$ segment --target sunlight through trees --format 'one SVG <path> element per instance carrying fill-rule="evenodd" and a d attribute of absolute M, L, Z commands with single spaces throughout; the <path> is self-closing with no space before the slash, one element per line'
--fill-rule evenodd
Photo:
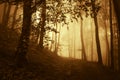
<path fill-rule="evenodd" d="M 12 31 L 14 31 L 19 34 L 18 36 L 20 40 L 19 41 L 18 46 L 16 49 L 16 59 L 18 63 L 26 62 L 21 60 L 27 60 L 26 56 L 28 52 L 29 48 L 29 47 L 34 46 L 38 48 L 41 48 L 41 52 L 45 49 L 51 52 L 51 54 L 58 56 L 66 57 L 74 59 L 79 59 L 85 61 L 97 62 L 103 65 L 109 66 L 113 69 L 117 69 L 120 65 L 119 52 L 119 21 L 119 17 L 120 16 L 116 15 L 115 10 L 118 14 L 115 4 L 117 3 L 115 2 L 111 0 L 58 0 L 23 0 L 25 1 L 19 0 L 1 0 L 0 3 L 0 10 L 3 10 L 0 14 L 0 24 L 5 27 Z"/>

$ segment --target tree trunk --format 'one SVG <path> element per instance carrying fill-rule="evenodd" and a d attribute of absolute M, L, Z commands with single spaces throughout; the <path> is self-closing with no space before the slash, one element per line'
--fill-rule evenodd
<path fill-rule="evenodd" d="M 93 39 L 94 39 L 94 35 L 93 35 L 93 27 L 91 22 L 91 61 L 93 61 Z M 91 21 L 92 22 L 92 21 Z"/>
<path fill-rule="evenodd" d="M 16 17 L 18 8 L 18 4 L 17 3 L 13 14 L 13 19 L 11 29 L 13 30 L 15 25 Z"/>
<path fill-rule="evenodd" d="M 76 35 L 75 37 L 76 33 L 75 29 L 76 29 L 74 25 L 74 36 L 73 34 L 74 38 L 74 58 L 76 58 Z"/>
<path fill-rule="evenodd" d="M 120 29 L 118 32 L 118 61 L 119 71 L 120 73 Z M 120 24 L 119 22 L 119 26 L 120 28 Z M 120 11 L 120 8 L 119 9 Z M 119 18 L 119 20 L 120 20 L 120 19 Z"/>
<path fill-rule="evenodd" d="M 96 36 L 95 34 L 96 38 L 96 43 L 97 47 L 98 59 L 98 63 L 103 64 L 102 59 L 101 50 L 99 37 L 98 25 L 97 21 L 97 17 L 94 17 L 95 27 L 95 32 Z"/>
<path fill-rule="evenodd" d="M 60 42 L 61 32 L 61 24 L 60 24 L 59 28 L 59 32 L 58 35 L 59 33 L 58 38 L 58 42 L 57 49 L 59 49 L 60 44 L 59 46 Z"/>
<path fill-rule="evenodd" d="M 54 37 L 54 33 L 52 31 L 52 38 L 50 47 L 50 51 L 52 51 L 53 47 L 53 43 Z"/>
<path fill-rule="evenodd" d="M 41 26 L 40 39 L 40 43 L 39 44 L 41 49 L 43 49 L 44 48 L 43 43 L 45 31 L 45 27 L 46 23 L 45 24 L 46 18 L 46 0 L 44 0 L 42 4 L 43 4 L 42 7 L 42 11 L 41 15 L 42 21 L 41 20 L 42 25 Z"/>
<path fill-rule="evenodd" d="M 11 4 L 9 3 L 8 4 L 7 13 L 6 13 L 5 18 L 5 22 L 4 23 L 6 28 L 8 25 L 9 17 L 11 8 Z"/>
<path fill-rule="evenodd" d="M 81 18 L 81 27 L 80 25 L 81 29 L 80 28 L 81 32 L 80 30 L 81 34 L 81 38 L 82 50 L 82 58 L 83 60 L 87 60 L 85 49 L 84 43 L 83 32 L 83 20 Z"/>
<path fill-rule="evenodd" d="M 9 16 L 11 8 L 11 4 L 7 3 L 9 4 L 5 3 L 3 16 L 3 22 L 2 22 L 5 27 L 7 27 L 9 19 Z"/>
<path fill-rule="evenodd" d="M 107 24 L 109 23 L 105 22 L 107 21 L 109 16 L 108 16 L 107 12 L 108 6 L 105 4 L 108 4 L 106 0 L 104 3 L 105 10 L 104 8 L 104 14 L 103 12 L 104 16 L 102 19 L 102 20 L 106 19 L 105 20 L 104 22 L 103 20 L 104 26 L 103 28 L 105 29 L 105 34 L 106 46 L 106 65 L 109 66 L 110 66 L 110 47 L 109 42 L 108 35 L 107 31 L 108 32 L 107 28 Z"/>
<path fill-rule="evenodd" d="M 95 31 L 96 41 L 97 49 L 98 59 L 98 63 L 103 64 L 102 59 L 101 50 L 99 36 L 99 29 L 97 19 L 97 14 L 95 10 L 95 1 L 93 0 L 91 0 L 92 4 L 92 8 L 94 17 Z"/>
<path fill-rule="evenodd" d="M 120 70 L 120 0 L 113 0 L 113 2 L 116 14 L 117 18 L 118 26 L 118 60 L 119 72 Z"/>
<path fill-rule="evenodd" d="M 109 43 L 108 39 L 107 30 L 106 22 L 105 25 L 105 34 L 106 46 L 106 65 L 110 66 L 109 65 L 110 61 L 108 60 L 110 60 L 109 56 L 110 56 L 109 52 L 110 53 Z"/>
<path fill-rule="evenodd" d="M 23 10 L 23 24 L 22 31 L 19 42 L 16 53 L 15 59 L 17 66 L 25 66 L 23 65 L 27 64 L 27 60 L 26 55 L 28 51 L 29 41 L 30 33 L 31 19 L 31 4 L 32 0 L 27 1 L 29 0 L 24 0 L 23 3 L 24 3 Z"/>
<path fill-rule="evenodd" d="M 58 39 L 57 33 L 56 31 L 55 33 L 55 50 L 54 51 L 55 55 L 57 55 L 58 49 L 58 44 L 57 37 Z M 57 17 L 55 22 L 56 30 L 57 32 L 58 27 L 57 22 Z"/>
<path fill-rule="evenodd" d="M 69 57 L 72 58 L 72 54 L 71 47 L 71 42 L 70 35 L 71 37 L 70 32 L 70 30 L 68 26 L 67 25 L 68 29 L 68 49 Z"/>
<path fill-rule="evenodd" d="M 4 10 L 3 8 L 4 12 L 3 10 L 2 21 L 3 26 L 4 25 L 6 12 L 7 8 L 7 3 L 5 1 L 4 6 Z"/>
<path fill-rule="evenodd" d="M 114 59 L 113 46 L 113 34 L 112 21 L 112 11 L 111 0 L 109 0 L 109 8 L 110 6 L 109 11 L 109 16 L 110 14 L 109 19 L 110 23 L 110 27 L 111 39 L 110 37 L 111 50 L 110 54 L 111 60 L 110 58 L 111 62 L 110 60 L 111 64 L 110 66 L 112 70 L 113 68 L 114 70 Z"/>

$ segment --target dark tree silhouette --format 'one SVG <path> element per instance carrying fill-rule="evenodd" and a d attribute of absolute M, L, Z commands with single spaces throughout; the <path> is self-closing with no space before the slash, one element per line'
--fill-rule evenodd
<path fill-rule="evenodd" d="M 116 14 L 117 18 L 118 26 L 118 60 L 119 70 L 120 72 L 120 0 L 113 0 L 113 2 Z"/>
<path fill-rule="evenodd" d="M 42 3 L 42 7 L 41 20 L 42 18 L 41 24 L 43 25 L 41 25 L 40 38 L 40 43 L 39 44 L 41 49 L 43 49 L 44 45 L 43 47 L 43 41 L 45 32 L 45 28 L 46 22 L 45 24 L 46 18 L 46 0 L 44 0 Z"/>
<path fill-rule="evenodd" d="M 99 28 L 98 30 L 99 26 L 98 28 L 97 14 L 95 4 L 95 0 L 91 0 L 93 13 L 94 20 L 95 26 L 95 31 L 96 41 L 97 49 L 98 59 L 98 63 L 103 64 L 102 59 L 101 50 L 99 36 Z"/>
<path fill-rule="evenodd" d="M 110 65 L 111 69 L 114 69 L 114 59 L 113 46 L 113 34 L 112 21 L 112 5 L 111 0 L 109 0 L 109 8 L 110 6 L 109 10 L 110 18 L 109 16 L 110 23 L 110 27 L 111 39 L 110 40 L 111 48 L 110 52 L 111 50 L 110 54 L 111 58 L 110 61 L 111 59 L 110 63 L 111 61 L 111 67 Z"/>
<path fill-rule="evenodd" d="M 2 24 L 4 25 L 5 20 L 5 16 L 7 8 L 7 3 L 4 3 L 4 7 L 3 11 L 4 9 L 2 19 Z"/>
<path fill-rule="evenodd" d="M 19 42 L 16 53 L 15 60 L 17 65 L 20 66 L 24 66 L 27 62 L 26 55 L 28 51 L 29 41 L 30 32 L 31 20 L 31 4 L 32 0 L 24 0 L 23 3 L 24 4 L 23 7 L 23 24 L 22 31 Z"/>

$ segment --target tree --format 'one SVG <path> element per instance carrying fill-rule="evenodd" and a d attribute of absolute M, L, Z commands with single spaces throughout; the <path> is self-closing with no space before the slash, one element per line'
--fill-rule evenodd
<path fill-rule="evenodd" d="M 109 12 L 108 8 L 109 10 L 108 4 L 110 3 L 106 3 L 109 1 L 107 0 L 104 1 L 103 3 L 102 1 L 103 5 L 101 5 L 105 7 L 103 8 L 102 9 L 100 15 L 100 16 L 104 16 L 102 17 L 100 22 L 103 21 L 103 23 L 100 23 L 104 25 L 102 26 L 105 31 L 105 38 L 106 42 L 105 40 L 106 44 L 106 65 L 109 66 L 110 66 L 110 48 L 108 34 L 108 29 L 111 27 L 106 25 L 108 25 L 109 17 Z M 99 19 L 100 19 L 100 18 L 99 17 Z"/>
<path fill-rule="evenodd" d="M 116 13 L 118 25 L 118 60 L 119 72 L 120 70 L 120 14 L 119 16 L 120 12 L 120 1 L 118 0 L 113 0 L 114 8 Z"/>
<path fill-rule="evenodd" d="M 94 40 L 94 35 L 93 35 L 93 27 L 91 22 L 91 26 L 92 26 L 91 28 L 91 61 L 93 61 L 93 48 L 94 46 L 93 46 L 93 42 L 95 42 L 93 41 Z M 92 21 L 91 21 L 92 22 Z"/>
<path fill-rule="evenodd" d="M 93 15 L 95 26 L 95 31 L 96 41 L 97 49 L 98 59 L 98 63 L 103 64 L 102 59 L 101 50 L 99 36 L 99 28 L 98 30 L 99 26 L 98 28 L 97 16 L 97 12 L 95 2 L 95 0 L 91 0 L 92 7 Z"/>
<path fill-rule="evenodd" d="M 7 3 L 4 3 L 4 8 L 2 20 L 2 24 L 4 25 L 5 20 L 5 16 L 7 8 Z"/>
<path fill-rule="evenodd" d="M 11 5 L 12 4 L 8 3 L 7 12 L 5 16 L 5 24 L 4 22 L 5 26 L 6 27 L 7 27 L 9 19 L 9 17 L 11 9 Z"/>
<path fill-rule="evenodd" d="M 112 21 L 112 7 L 111 0 L 109 0 L 109 8 L 110 6 L 109 10 L 110 18 L 109 16 L 110 23 L 110 27 L 111 39 L 110 37 L 111 50 L 110 55 L 111 59 L 110 63 L 111 61 L 111 67 L 110 65 L 111 69 L 114 69 L 114 59 L 113 46 L 113 34 Z"/>
<path fill-rule="evenodd" d="M 81 17 L 81 27 L 80 25 L 81 29 L 80 28 L 81 32 L 80 30 L 81 34 L 81 38 L 82 48 L 82 56 L 83 60 L 87 60 L 86 55 L 84 43 L 83 32 L 83 21 Z"/>
<path fill-rule="evenodd" d="M 57 32 L 55 32 L 55 48 L 54 52 L 56 56 L 58 52 L 58 42 L 57 37 L 58 39 Z M 58 15 L 55 15 L 55 22 L 54 23 L 56 31 L 58 30 L 58 22 L 57 21 Z"/>
<path fill-rule="evenodd" d="M 43 49 L 44 46 L 43 45 L 44 36 L 45 32 L 45 28 L 46 22 L 45 23 L 46 19 L 46 0 L 44 0 L 42 4 L 42 8 L 41 17 L 42 18 L 41 21 L 42 19 L 41 24 L 43 25 L 41 25 L 40 38 L 40 43 L 39 44 L 41 49 Z"/>
<path fill-rule="evenodd" d="M 32 0 L 24 0 L 23 3 L 24 4 L 23 7 L 23 24 L 22 31 L 19 42 L 15 56 L 15 60 L 17 65 L 20 66 L 25 66 L 23 65 L 27 64 L 27 60 L 26 55 L 28 51 L 29 42 L 30 40 L 29 41 L 30 34 L 31 20 L 31 6 Z"/>
<path fill-rule="evenodd" d="M 11 29 L 14 29 L 16 18 L 18 8 L 18 4 L 17 3 L 13 14 L 13 20 Z"/>

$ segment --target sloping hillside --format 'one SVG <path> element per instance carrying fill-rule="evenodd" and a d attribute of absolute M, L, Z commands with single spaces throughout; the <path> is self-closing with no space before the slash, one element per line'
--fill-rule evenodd
<path fill-rule="evenodd" d="M 24 67 L 21 68 L 14 65 L 14 53 L 16 49 L 18 37 L 15 33 L 9 30 L 5 29 L 0 29 L 0 80 L 120 80 L 119 74 L 116 73 L 111 71 L 105 67 L 102 66 L 94 62 L 87 62 L 75 59 L 65 58 L 60 57 L 55 55 L 51 52 L 50 51 L 45 49 L 41 51 L 38 47 L 34 46 L 33 45 L 29 47 L 29 51 L 27 55 L 27 58 L 29 62 L 29 64 Z"/>
<path fill-rule="evenodd" d="M 39 59 L 35 58 L 37 59 L 35 62 L 35 59 L 33 64 L 33 62 L 28 64 L 27 66 L 20 68 L 17 67 L 13 65 L 12 58 L 11 58 L 7 56 L 0 55 L 0 80 L 90 80 L 120 80 L 120 78 L 118 74 L 110 71 L 104 67 L 101 66 L 96 63 L 85 62 L 78 60 L 67 59 L 58 57 L 54 57 L 54 58 L 50 56 L 43 56 L 39 57 Z M 40 61 L 37 61 L 38 60 Z"/>

